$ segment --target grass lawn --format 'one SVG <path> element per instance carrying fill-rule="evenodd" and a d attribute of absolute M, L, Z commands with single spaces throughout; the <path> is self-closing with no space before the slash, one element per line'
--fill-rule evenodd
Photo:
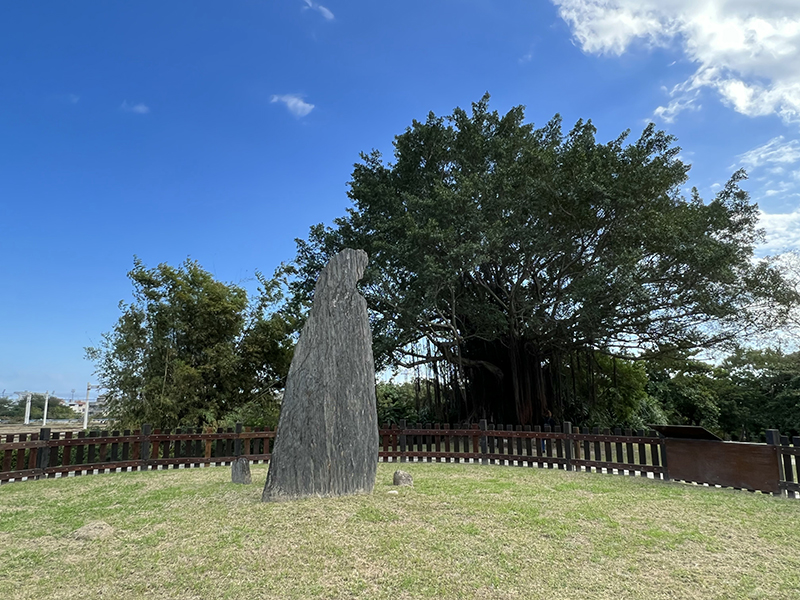
<path fill-rule="evenodd" d="M 260 502 L 267 466 L 253 465 L 253 486 L 231 485 L 229 467 L 115 474 L 10 484 L 0 487 L 0 587 L 4 598 L 107 598 L 236 598 L 566 598 L 646 598 L 800 598 L 800 501 L 619 476 L 496 466 L 411 463 L 403 467 L 414 475 L 415 486 L 389 495 L 394 464 L 379 464 L 375 493 L 365 496 L 266 504 Z"/>

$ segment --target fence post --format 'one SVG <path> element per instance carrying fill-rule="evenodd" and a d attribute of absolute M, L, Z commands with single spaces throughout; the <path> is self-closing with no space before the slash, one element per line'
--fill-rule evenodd
<path fill-rule="evenodd" d="M 235 426 L 235 431 L 237 435 L 234 444 L 234 456 L 238 457 L 242 455 L 242 446 L 243 448 L 242 440 L 239 436 L 243 430 L 243 425 L 241 422 L 237 422 Z"/>
<path fill-rule="evenodd" d="M 36 465 L 37 469 L 42 469 L 43 473 L 36 478 L 42 477 L 46 478 L 46 474 L 45 471 L 49 465 L 50 451 L 49 442 L 51 438 L 51 428 L 44 427 L 40 429 L 40 433 L 39 440 L 45 442 L 45 445 L 41 447 L 41 451 L 37 455 L 37 463 Z"/>
<path fill-rule="evenodd" d="M 151 451 L 150 445 L 151 425 L 144 423 L 141 430 L 143 439 L 140 445 L 140 455 L 139 457 L 141 464 L 140 470 L 148 470 L 148 463 Z"/>
<path fill-rule="evenodd" d="M 778 457 L 783 466 L 783 480 L 789 483 L 794 482 L 792 459 L 792 455 L 788 454 L 780 454 Z M 788 436 L 780 435 L 781 447 L 788 447 L 790 444 Z M 796 496 L 794 491 L 787 490 L 786 493 L 789 498 L 795 498 Z"/>
<path fill-rule="evenodd" d="M 778 465 L 777 473 L 779 487 L 784 480 L 784 473 L 781 459 L 780 442 L 780 433 L 778 429 L 766 429 L 766 443 L 771 446 L 775 447 L 777 467 Z M 779 496 L 783 494 L 783 490 L 780 490 L 773 494 Z"/>
<path fill-rule="evenodd" d="M 563 422 L 563 430 L 565 434 L 565 449 L 566 471 L 573 471 L 572 459 L 573 447 L 572 426 L 570 422 Z"/>
<path fill-rule="evenodd" d="M 488 454 L 488 448 L 487 437 L 485 433 L 488 429 L 487 420 L 482 418 L 479 422 L 479 428 L 483 433 L 480 438 L 480 444 L 481 464 L 485 465 L 488 464 L 488 458 L 484 455 Z"/>
<path fill-rule="evenodd" d="M 406 429 L 407 425 L 405 419 L 401 419 L 399 423 L 400 431 L 399 437 L 400 451 L 400 462 L 404 464 L 407 460 L 406 454 L 407 448 L 407 444 Z"/>
<path fill-rule="evenodd" d="M 661 465 L 663 469 L 663 481 L 669 481 L 671 480 L 668 469 L 667 455 L 666 444 L 666 438 L 660 433 L 658 433 L 659 439 L 659 446 L 661 458 Z"/>

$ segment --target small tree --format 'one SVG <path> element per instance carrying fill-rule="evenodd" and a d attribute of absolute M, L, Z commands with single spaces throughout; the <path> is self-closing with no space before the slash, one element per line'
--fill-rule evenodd
<path fill-rule="evenodd" d="M 125 426 L 136 426 L 145 421 L 159 427 L 212 424 L 250 403 L 274 402 L 274 391 L 283 387 L 292 354 L 291 327 L 282 313 L 273 309 L 280 298 L 278 281 L 260 278 L 261 286 L 256 300 L 251 303 L 242 287 L 217 281 L 197 263 L 188 259 L 176 269 L 164 263 L 153 269 L 147 268 L 136 258 L 133 269 L 127 274 L 133 285 L 133 303 L 119 303 L 123 313 L 113 330 L 105 334 L 100 347 L 86 348 L 87 356 L 96 363 L 95 375 L 106 390 L 109 416 Z"/>

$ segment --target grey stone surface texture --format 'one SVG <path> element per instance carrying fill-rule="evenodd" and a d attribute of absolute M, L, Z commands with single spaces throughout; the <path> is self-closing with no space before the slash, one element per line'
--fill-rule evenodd
<path fill-rule="evenodd" d="M 346 249 L 333 257 L 323 270 L 316 284 L 312 307 L 297 344 L 289 372 L 273 451 L 262 497 L 263 501 L 283 501 L 309 497 L 327 497 L 371 492 L 374 487 L 377 466 L 379 438 L 375 397 L 375 377 L 371 335 L 366 302 L 356 287 L 368 263 L 367 254 L 362 250 Z"/>
<path fill-rule="evenodd" d="M 252 482 L 249 460 L 245 457 L 239 457 L 231 463 L 231 469 L 232 483 L 241 484 L 251 484 Z"/>
<path fill-rule="evenodd" d="M 405 471 L 401 470 L 395 470 L 393 477 L 393 485 L 400 486 L 413 486 L 413 479 L 411 474 Z"/>

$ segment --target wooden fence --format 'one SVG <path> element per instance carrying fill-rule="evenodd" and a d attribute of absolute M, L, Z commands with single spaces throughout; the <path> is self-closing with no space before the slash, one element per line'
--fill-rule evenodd
<path fill-rule="evenodd" d="M 48 428 L 42 428 L 39 433 L 6 434 L 5 441 L 0 441 L 0 454 L 2 461 L 0 472 L 0 483 L 12 480 L 50 478 L 58 476 L 79 475 L 121 471 L 133 471 L 163 468 L 196 467 L 203 465 L 226 465 L 242 455 L 256 461 L 269 459 L 275 432 L 269 429 L 244 428 L 239 423 L 236 428 L 220 429 L 214 431 L 199 429 L 151 430 L 150 425 L 143 425 L 142 430 L 108 431 L 53 432 Z"/>
<path fill-rule="evenodd" d="M 768 444 L 746 444 L 663 438 L 651 431 L 571 427 L 569 423 L 551 428 L 494 425 L 482 421 L 477 424 L 386 424 L 380 430 L 379 460 L 386 462 L 462 462 L 582 471 L 678 480 L 794 496 L 800 493 L 800 437 L 793 438 L 793 445 L 775 430 L 768 430 Z M 147 425 L 133 431 L 52 432 L 48 427 L 34 434 L 6 434 L 0 441 L 0 482 L 113 472 L 230 464 L 237 456 L 246 456 L 252 461 L 269 461 L 276 432 L 270 429 L 254 429 L 237 424 L 236 428 L 211 430 L 191 429 L 153 430 Z"/>

